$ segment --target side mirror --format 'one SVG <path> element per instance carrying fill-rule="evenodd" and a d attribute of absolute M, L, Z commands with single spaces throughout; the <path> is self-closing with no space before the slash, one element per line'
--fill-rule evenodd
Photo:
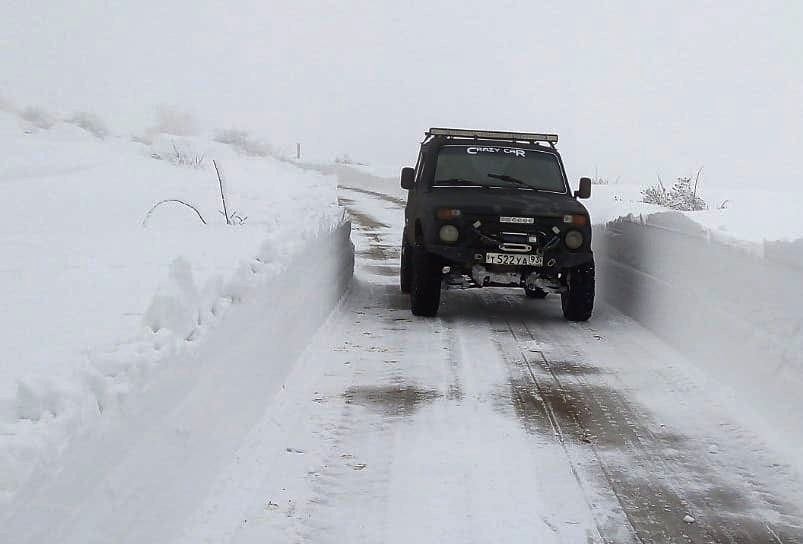
<path fill-rule="evenodd" d="M 585 199 L 589 198 L 591 195 L 591 179 L 587 177 L 582 177 L 579 181 L 579 187 L 577 191 L 575 191 L 574 195 L 576 198 Z"/>
<path fill-rule="evenodd" d="M 404 167 L 401 171 L 401 187 L 406 190 L 412 189 L 414 185 L 415 172 L 414 168 L 408 167 Z"/>

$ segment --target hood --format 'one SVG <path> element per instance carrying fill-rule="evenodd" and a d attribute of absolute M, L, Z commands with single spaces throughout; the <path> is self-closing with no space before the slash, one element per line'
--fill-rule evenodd
<path fill-rule="evenodd" d="M 458 208 L 466 215 L 498 215 L 556 217 L 566 214 L 588 214 L 586 208 L 572 196 L 545 192 L 541 193 L 534 191 L 511 188 L 465 187 L 438 187 L 431 189 L 426 202 L 434 209 L 441 208 Z"/>

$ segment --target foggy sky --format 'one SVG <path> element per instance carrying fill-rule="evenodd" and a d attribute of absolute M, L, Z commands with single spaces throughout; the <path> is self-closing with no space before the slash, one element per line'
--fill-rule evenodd
<path fill-rule="evenodd" d="M 561 149 L 571 178 L 595 173 L 628 182 L 653 183 L 657 172 L 666 180 L 705 167 L 706 184 L 797 188 L 803 179 L 799 147 L 803 139 L 803 3 L 665 3 L 657 7 L 635 2 L 613 2 L 608 8 L 591 3 L 556 3 L 484 1 L 369 2 L 255 1 L 206 2 L 141 0 L 124 4 L 97 0 L 37 2 L 6 0 L 0 20 L 0 94 L 22 106 L 37 105 L 65 114 L 79 109 L 95 112 L 120 131 L 139 131 L 153 119 L 154 105 L 169 104 L 191 111 L 208 127 L 244 127 L 289 150 L 299 140 L 311 157 L 330 158 L 343 152 L 366 162 L 400 165 L 412 162 L 424 129 L 439 126 L 559 132 Z"/>

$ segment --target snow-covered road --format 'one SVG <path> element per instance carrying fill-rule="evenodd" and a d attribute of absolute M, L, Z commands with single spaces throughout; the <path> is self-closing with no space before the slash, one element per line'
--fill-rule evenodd
<path fill-rule="evenodd" d="M 106 438 L 100 473 L 68 466 L 52 485 L 67 497 L 66 485 L 73 485 L 73 503 L 48 510 L 40 507 L 50 490 L 47 484 L 15 506 L 20 519 L 6 535 L 15 542 L 402 542 L 803 542 L 802 494 L 799 475 L 768 448 L 757 430 L 742 423 L 737 402 L 715 392 L 691 362 L 630 319 L 602 305 L 587 325 L 564 322 L 557 297 L 531 301 L 517 290 L 447 291 L 438 319 L 413 318 L 398 287 L 398 255 L 402 214 L 399 198 L 341 177 L 341 203 L 352 212 L 357 259 L 355 275 L 350 291 L 284 375 L 275 371 L 276 385 L 263 390 L 261 417 L 222 427 L 227 411 L 244 413 L 214 399 L 214 380 L 221 380 L 232 403 L 232 380 L 209 375 L 204 390 L 215 415 L 183 414 L 189 424 L 173 428 L 173 422 L 137 420 L 142 426 L 128 444 Z M 262 358 L 272 348 L 254 338 L 238 342 L 237 360 Z M 242 389 L 251 419 L 258 382 Z M 94 474 L 86 494 L 81 488 L 82 473 Z M 178 448 L 178 442 L 196 443 L 207 451 Z M 184 400 L 182 411 L 201 404 Z M 207 416 L 218 428 L 203 428 Z M 304 324 L 283 324 L 290 331 Z M 152 409 L 141 412 L 159 419 Z"/>

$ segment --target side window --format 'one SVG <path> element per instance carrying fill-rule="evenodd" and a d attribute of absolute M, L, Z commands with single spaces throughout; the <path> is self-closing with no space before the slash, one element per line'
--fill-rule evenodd
<path fill-rule="evenodd" d="M 420 153 L 418 162 L 416 166 L 416 171 L 415 182 L 416 186 L 420 186 L 421 181 L 424 171 L 426 170 L 427 162 L 426 158 Z"/>
<path fill-rule="evenodd" d="M 419 152 L 414 170 L 415 170 L 414 177 L 414 183 L 411 191 L 415 191 L 419 182 L 419 179 L 421 175 L 422 161 L 422 154 L 423 153 Z"/>

